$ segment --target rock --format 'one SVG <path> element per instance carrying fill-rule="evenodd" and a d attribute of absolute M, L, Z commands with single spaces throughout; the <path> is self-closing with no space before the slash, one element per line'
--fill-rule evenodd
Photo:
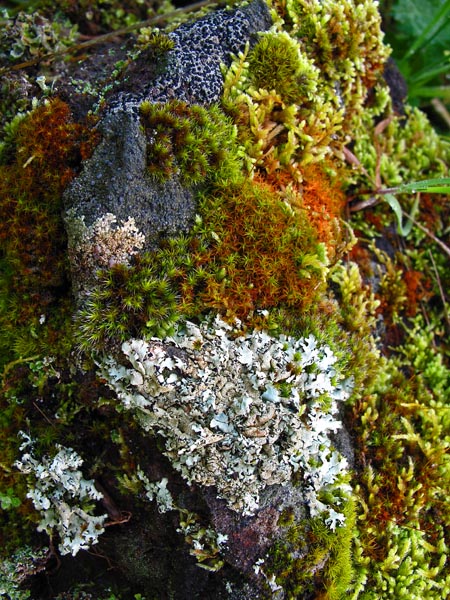
<path fill-rule="evenodd" d="M 139 106 L 143 101 L 162 102 L 175 98 L 189 103 L 210 104 L 220 99 L 223 82 L 221 64 L 231 64 L 231 54 L 238 54 L 248 41 L 252 41 L 256 33 L 271 26 L 271 18 L 266 4 L 260 0 L 255 0 L 243 8 L 227 9 L 214 12 L 196 21 L 182 25 L 168 36 L 174 43 L 174 48 L 168 51 L 164 71 L 143 84 L 138 73 L 132 71 L 127 81 L 127 90 L 133 89 L 133 75 L 140 93 L 121 92 L 109 99 L 106 115 L 99 124 L 102 140 L 90 159 L 85 162 L 82 172 L 71 184 L 64 194 L 65 215 L 70 247 L 78 243 L 73 234 L 81 225 L 89 227 L 109 212 L 122 222 L 132 217 L 145 237 L 147 249 L 156 247 L 161 238 L 184 232 L 190 228 L 195 211 L 192 188 L 184 186 L 176 175 L 162 183 L 151 177 L 146 168 L 146 140 L 139 121 Z M 79 271 L 76 264 L 73 273 Z"/>

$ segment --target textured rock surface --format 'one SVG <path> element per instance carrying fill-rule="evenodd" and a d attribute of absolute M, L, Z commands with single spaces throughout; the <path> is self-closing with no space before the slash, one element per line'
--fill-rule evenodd
<path fill-rule="evenodd" d="M 148 245 L 153 246 L 159 236 L 172 234 L 189 228 L 194 210 L 194 203 L 191 191 L 183 187 L 175 177 L 164 183 L 159 183 L 151 179 L 146 173 L 146 145 L 145 138 L 135 114 L 125 111 L 118 111 L 105 117 L 100 126 L 103 138 L 92 158 L 88 160 L 81 175 L 75 180 L 66 193 L 66 207 L 72 209 L 77 217 L 84 216 L 87 227 L 107 213 L 111 213 L 123 221 L 132 215 L 140 230 L 145 233 Z"/>
<path fill-rule="evenodd" d="M 265 24 L 269 13 L 259 2 L 210 15 L 166 35 L 145 30 L 125 41 L 117 34 L 94 40 L 96 49 L 73 60 L 42 60 L 8 75 L 0 131 L 0 352 L 2 429 L 0 595 L 40 600 L 173 599 L 221 600 L 418 597 L 433 600 L 450 597 L 445 520 L 449 485 L 447 395 L 450 383 L 441 291 L 450 287 L 448 264 L 443 260 L 450 206 L 445 197 L 422 195 L 416 221 L 426 223 L 439 247 L 415 230 L 401 238 L 392 205 L 367 202 L 368 191 L 426 178 L 448 177 L 448 150 L 420 112 L 397 103 L 404 95 L 390 66 L 380 75 L 388 53 L 383 43 L 376 0 L 278 0 L 270 5 L 274 25 L 257 36 L 258 42 L 235 57 L 221 79 L 220 66 Z M 66 197 L 66 225 L 71 222 L 71 287 L 61 201 L 64 188 L 80 174 Z M 20 48 L 43 43 L 23 34 L 15 17 L 8 20 Z M 415 210 L 415 197 L 398 199 L 406 215 Z M 100 145 L 90 115 L 99 114 Z M 50 19 L 32 16 L 49 31 Z M 114 17 L 115 0 L 103 14 Z"/>
<path fill-rule="evenodd" d="M 208 104 L 218 101 L 221 97 L 223 81 L 221 70 L 222 63 L 228 66 L 231 64 L 231 54 L 236 54 L 244 48 L 247 41 L 256 41 L 255 33 L 266 30 L 273 24 L 266 4 L 260 0 L 255 0 L 246 6 L 233 9 L 219 10 L 193 22 L 184 24 L 168 35 L 176 45 L 168 52 L 166 65 L 162 74 L 158 75 L 155 80 L 144 85 L 137 96 L 130 93 L 122 94 L 109 104 L 114 111 L 120 108 L 128 110 L 138 106 L 145 99 L 155 102 L 163 102 L 174 98 L 191 103 Z"/>

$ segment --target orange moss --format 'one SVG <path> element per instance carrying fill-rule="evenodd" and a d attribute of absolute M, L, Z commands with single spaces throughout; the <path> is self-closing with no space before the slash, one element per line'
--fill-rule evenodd
<path fill-rule="evenodd" d="M 311 164 L 302 168 L 302 184 L 294 183 L 291 173 L 285 170 L 277 169 L 271 172 L 258 171 L 253 178 L 259 184 L 268 186 L 274 193 L 278 191 L 279 197 L 284 197 L 288 185 L 293 192 L 294 197 L 298 197 L 298 202 L 289 197 L 290 202 L 296 209 L 306 212 L 308 220 L 315 230 L 319 242 L 323 242 L 327 248 L 329 258 L 333 259 L 337 247 L 342 240 L 339 220 L 343 215 L 346 204 L 346 197 L 339 184 L 337 177 L 333 178 L 326 173 L 326 163 L 321 165 Z"/>
<path fill-rule="evenodd" d="M 67 303 L 69 284 L 66 253 L 66 237 L 61 214 L 63 190 L 79 170 L 82 160 L 89 156 L 98 140 L 98 136 L 89 125 L 72 122 L 69 106 L 57 98 L 35 110 L 24 118 L 13 141 L 8 149 L 8 164 L 0 164 L 0 232 L 1 326 L 3 330 L 0 345 L 6 347 L 20 337 L 17 327 L 23 325 L 28 329 L 28 336 L 42 315 L 48 316 L 48 309 L 56 303 L 61 307 Z M 10 340 L 5 330 L 10 330 Z"/>
<path fill-rule="evenodd" d="M 282 192 L 290 185 L 295 185 L 293 181 L 292 174 L 287 170 L 275 169 L 267 171 L 263 171 L 259 169 L 255 171 L 253 179 L 259 184 L 268 186 L 274 191 L 278 190 Z"/>
<path fill-rule="evenodd" d="M 448 213 L 450 209 L 450 204 L 447 196 L 439 196 L 435 194 L 421 194 L 420 199 L 420 215 L 419 219 L 421 223 L 433 232 L 436 233 L 443 229 L 443 224 L 448 217 Z M 447 214 L 444 218 L 443 211 L 446 207 Z"/>
<path fill-rule="evenodd" d="M 420 302 L 429 300 L 432 295 L 431 288 L 431 282 L 425 278 L 424 274 L 421 272 L 413 270 L 406 270 L 403 274 L 403 278 L 406 288 L 407 303 L 406 310 L 406 316 L 413 317 L 417 314 Z"/>
<path fill-rule="evenodd" d="M 82 159 L 86 158 L 92 150 L 97 136 L 87 126 L 72 122 L 69 106 L 57 99 L 33 111 L 25 118 L 19 129 L 15 142 L 15 156 L 11 164 L 0 165 L 0 244 L 14 270 L 13 286 L 18 293 L 41 295 L 44 305 L 46 293 L 42 293 L 41 286 L 54 287 L 62 284 L 65 278 L 65 236 L 61 216 L 61 194 L 68 182 L 74 177 Z"/>
<path fill-rule="evenodd" d="M 316 230 L 319 241 L 325 243 L 330 254 L 333 253 L 336 247 L 341 240 L 341 235 L 338 220 L 343 214 L 346 203 L 345 195 L 336 179 L 332 180 L 319 165 L 310 165 L 303 169 L 303 206 L 307 210 L 309 219 Z"/>
<path fill-rule="evenodd" d="M 351 248 L 348 256 L 349 260 L 358 264 L 359 269 L 362 277 L 367 278 L 373 276 L 372 256 L 370 252 L 366 246 L 359 241 Z M 355 234 L 359 239 L 359 233 L 355 230 Z"/>
<path fill-rule="evenodd" d="M 210 231 L 202 239 L 202 248 L 193 254 L 196 268 L 206 274 L 196 289 L 186 279 L 182 285 L 182 295 L 190 302 L 194 296 L 204 308 L 213 308 L 231 316 L 246 317 L 254 311 L 282 305 L 302 309 L 308 308 L 316 297 L 321 288 L 322 277 L 317 234 L 304 212 L 293 212 L 268 186 L 258 182 L 246 182 L 242 186 L 218 191 L 204 199 L 201 214 Z"/>

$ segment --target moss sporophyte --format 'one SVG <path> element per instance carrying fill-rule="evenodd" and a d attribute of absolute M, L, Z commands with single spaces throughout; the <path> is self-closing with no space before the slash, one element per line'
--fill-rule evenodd
<path fill-rule="evenodd" d="M 12 78 L 6 86 L 12 105 L 30 112 L 8 117 L 0 141 L 0 246 L 1 482 L 2 525 L 8 533 L 0 566 L 0 593 L 21 593 L 11 565 L 28 564 L 29 547 L 45 543 L 69 560 L 96 545 L 98 557 L 117 562 L 138 590 L 158 588 L 160 568 L 166 586 L 179 585 L 164 569 L 177 555 L 184 573 L 190 573 L 192 555 L 208 574 L 202 585 L 239 593 L 238 578 L 268 597 L 369 600 L 398 598 L 439 600 L 450 595 L 450 576 L 447 569 L 449 513 L 449 343 L 448 194 L 418 187 L 413 193 L 404 184 L 448 177 L 449 148 L 421 111 L 406 106 L 403 114 L 396 113 L 382 72 L 390 51 L 383 41 L 378 4 L 371 0 L 278 0 L 208 11 L 206 16 L 160 32 L 141 31 L 129 55 L 121 48 L 123 88 L 118 96 L 103 94 L 95 120 L 73 116 L 86 112 L 78 90 L 70 106 L 57 97 L 18 103 Z M 133 69 L 144 56 L 163 57 L 151 82 L 141 82 L 132 94 Z M 39 44 L 24 37 L 24 30 L 36 31 L 38 19 L 18 16 L 16 52 L 33 53 Z M 142 167 L 130 197 L 116 191 L 141 159 Z M 98 3 L 89 3 L 93 18 L 78 17 L 79 27 L 102 27 Z M 59 50 L 58 28 L 42 20 L 42 32 L 50 47 Z M 166 203 L 188 215 L 180 230 L 174 227 Z M 126 537 L 144 523 L 143 552 Z M 100 177 L 84 189 L 86 173 L 112 173 L 108 186 Z M 163 553 L 166 526 L 170 557 L 151 562 L 155 546 Z M 133 136 L 110 131 L 111 123 L 133 126 Z M 249 33 L 249 19 L 260 9 L 259 32 Z M 74 4 L 63 3 L 60 23 L 74 15 Z M 133 197 L 143 192 L 145 210 L 133 212 Z M 53 76 L 47 67 L 44 95 L 53 95 Z M 394 204 L 383 201 L 382 190 L 397 187 Z M 130 559 L 135 551 L 145 563 L 144 575 Z M 158 217 L 154 232 L 145 220 L 152 209 Z M 217 46 L 221 60 L 206 68 Z M 126 21 L 126 14 L 108 21 L 113 27 Z M 76 201 L 65 206 L 69 187 Z M 170 90 L 163 88 L 165 68 Z"/>

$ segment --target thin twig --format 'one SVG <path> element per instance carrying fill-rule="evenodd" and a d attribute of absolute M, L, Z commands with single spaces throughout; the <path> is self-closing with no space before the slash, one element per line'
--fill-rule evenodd
<path fill-rule="evenodd" d="M 167 20 L 174 18 L 178 15 L 196 11 L 207 6 L 220 5 L 224 0 L 202 0 L 195 3 L 151 18 L 111 32 L 97 36 L 93 38 L 69 47 L 62 51 L 42 55 L 30 60 L 21 63 L 0 68 L 0 76 L 8 72 L 24 69 L 42 62 L 47 61 L 80 51 L 93 46 L 110 40 L 118 36 L 125 35 L 143 27 L 159 24 Z"/>
<path fill-rule="evenodd" d="M 415 226 L 416 226 L 434 241 L 450 258 L 450 248 L 432 233 L 429 229 L 422 225 L 415 219 L 409 214 L 402 210 L 402 214 L 411 220 Z"/>
<path fill-rule="evenodd" d="M 450 330 L 450 321 L 449 314 L 447 308 L 447 304 L 445 296 L 442 285 L 437 268 L 432 252 L 428 250 L 436 277 L 436 281 L 438 286 L 441 298 L 443 305 L 444 314 L 447 324 L 448 329 Z"/>
<path fill-rule="evenodd" d="M 55 425 L 51 420 L 44 412 L 36 403 L 34 400 L 32 403 L 35 408 L 43 417 L 54 429 Z"/>
<path fill-rule="evenodd" d="M 445 123 L 450 130 L 450 114 L 445 105 L 440 99 L 436 98 L 434 98 L 431 102 L 431 104 L 436 113 L 438 114 Z"/>
<path fill-rule="evenodd" d="M 373 196 L 366 200 L 363 200 L 349 207 L 349 211 L 352 213 L 354 212 L 358 212 L 367 208 L 369 208 L 378 204 L 379 204 L 380 200 L 374 196 Z"/>

